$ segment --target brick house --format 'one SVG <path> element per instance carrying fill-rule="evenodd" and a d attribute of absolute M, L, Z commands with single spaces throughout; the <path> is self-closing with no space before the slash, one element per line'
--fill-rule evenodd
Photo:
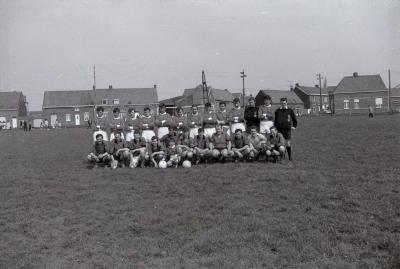
<path fill-rule="evenodd" d="M 3 126 L 5 122 L 9 122 L 11 128 L 18 128 L 20 119 L 26 118 L 27 114 L 27 107 L 26 96 L 24 96 L 22 92 L 12 91 L 14 92 L 0 92 L 0 121 Z"/>
<path fill-rule="evenodd" d="M 264 98 L 267 94 L 268 95 L 270 96 L 272 101 L 272 106 L 277 109 L 280 105 L 280 99 L 284 97 L 286 97 L 287 98 L 288 106 L 292 108 L 295 111 L 296 115 L 301 115 L 307 112 L 304 108 L 304 104 L 302 100 L 292 91 L 270 90 L 260 90 L 256 96 L 255 98 L 256 104 L 256 106 L 261 106 L 264 102 Z"/>
<path fill-rule="evenodd" d="M 336 87 L 332 86 L 328 86 L 327 89 L 323 88 L 321 90 L 321 95 L 320 93 L 320 89 L 318 85 L 315 85 L 315 87 L 304 86 L 297 83 L 293 89 L 294 93 L 303 101 L 304 105 L 304 109 L 306 109 L 309 114 L 318 114 L 320 111 L 320 102 L 322 96 L 322 110 L 324 111 L 329 110 L 330 105 L 329 104 L 329 99 L 328 92 L 333 90 Z"/>
<path fill-rule="evenodd" d="M 335 89 L 329 92 L 330 105 L 334 114 L 368 113 L 368 106 L 371 105 L 374 109 L 374 113 L 384 113 L 389 112 L 389 92 L 384 83 L 380 75 L 358 75 L 358 73 L 353 73 L 353 76 L 344 77 L 335 88 Z"/>
<path fill-rule="evenodd" d="M 72 127 L 87 126 L 89 120 L 93 120 L 94 112 L 97 106 L 103 106 L 106 114 L 111 114 L 114 107 L 120 108 L 123 117 L 129 108 L 131 107 L 142 113 L 145 106 L 150 106 L 153 111 L 156 111 L 158 104 L 157 88 L 114 88 L 110 85 L 109 89 L 103 89 L 76 91 L 47 91 L 44 93 L 43 106 L 43 118 L 49 120 L 49 124 L 53 126 L 58 123 L 66 127 Z"/>
<path fill-rule="evenodd" d="M 202 85 L 198 85 L 197 87 L 193 88 L 185 89 L 182 95 L 160 101 L 164 103 L 167 107 L 167 112 L 174 115 L 177 107 L 180 106 L 183 108 L 185 113 L 189 112 L 192 105 L 195 104 L 200 107 L 204 107 L 204 102 L 208 102 L 203 97 L 203 90 Z M 219 103 L 223 101 L 226 102 L 227 108 L 228 110 L 233 106 L 232 102 L 234 98 L 231 92 L 226 89 L 224 90 L 216 89 L 210 86 L 208 87 L 209 97 L 210 102 L 217 111 Z"/>
<path fill-rule="evenodd" d="M 391 90 L 391 108 L 393 112 L 400 112 L 400 84 L 392 89 Z"/>

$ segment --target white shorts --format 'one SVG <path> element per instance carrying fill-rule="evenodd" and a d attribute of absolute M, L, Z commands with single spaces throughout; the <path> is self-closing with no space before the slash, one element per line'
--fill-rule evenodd
<path fill-rule="evenodd" d="M 152 130 L 143 130 L 142 132 L 142 136 L 146 141 L 147 142 L 151 142 L 151 139 L 154 135 L 155 137 L 155 132 Z"/>
<path fill-rule="evenodd" d="M 230 127 L 226 125 L 223 125 L 222 127 L 223 133 L 225 133 L 229 135 L 230 135 Z"/>
<path fill-rule="evenodd" d="M 196 127 L 195 128 L 191 128 L 190 131 L 189 135 L 191 139 L 195 138 L 196 135 L 197 137 L 198 133 L 198 129 L 200 128 Z"/>
<path fill-rule="evenodd" d="M 159 127 L 157 133 L 158 138 L 161 138 L 165 135 L 169 133 L 169 128 L 167 127 Z"/>
<path fill-rule="evenodd" d="M 270 132 L 270 127 L 274 126 L 274 122 L 272 121 L 261 121 L 260 124 L 260 133 L 266 134 L 265 133 L 269 134 Z"/>
<path fill-rule="evenodd" d="M 110 135 L 110 140 L 111 142 L 114 138 L 114 134 L 113 131 Z M 121 131 L 121 138 L 124 139 L 125 138 L 123 133 Z"/>
<path fill-rule="evenodd" d="M 244 123 L 232 123 L 231 126 L 231 133 L 234 134 L 236 129 L 240 129 L 243 131 L 241 132 L 246 132 L 246 127 Z"/>
<path fill-rule="evenodd" d="M 211 138 L 214 133 L 216 133 L 216 129 L 214 127 L 212 128 L 204 128 L 204 132 L 205 136 Z"/>
<path fill-rule="evenodd" d="M 103 138 L 104 141 L 108 141 L 108 136 L 106 132 L 102 130 L 98 130 L 100 131 L 95 131 L 93 134 L 93 140 L 96 141 L 96 135 L 98 134 L 102 134 Z"/>
<path fill-rule="evenodd" d="M 131 131 L 127 133 L 126 136 L 126 141 L 129 142 L 134 139 L 134 131 Z"/>

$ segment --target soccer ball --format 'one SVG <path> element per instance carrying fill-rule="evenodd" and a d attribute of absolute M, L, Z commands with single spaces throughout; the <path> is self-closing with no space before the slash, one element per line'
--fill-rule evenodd
<path fill-rule="evenodd" d="M 111 169 L 116 169 L 118 165 L 118 161 L 114 160 L 115 161 L 111 161 Z"/>
<path fill-rule="evenodd" d="M 165 169 L 163 168 L 167 168 L 167 164 L 166 161 L 162 160 L 161 160 L 158 165 L 159 167 L 160 168 Z"/>
<path fill-rule="evenodd" d="M 182 164 L 183 167 L 186 168 L 190 168 L 191 166 L 191 162 L 189 160 L 185 160 Z"/>

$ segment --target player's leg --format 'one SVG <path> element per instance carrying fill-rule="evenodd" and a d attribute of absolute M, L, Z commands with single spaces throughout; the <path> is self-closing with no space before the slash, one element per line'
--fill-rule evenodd
<path fill-rule="evenodd" d="M 212 153 L 212 158 L 214 159 L 218 159 L 218 158 L 220 155 L 220 151 L 216 149 L 213 149 L 211 155 Z"/>

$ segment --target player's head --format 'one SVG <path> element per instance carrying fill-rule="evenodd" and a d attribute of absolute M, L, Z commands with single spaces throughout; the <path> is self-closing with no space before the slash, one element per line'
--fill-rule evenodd
<path fill-rule="evenodd" d="M 225 111 L 226 107 L 226 103 L 223 101 L 219 103 L 219 108 L 221 111 Z"/>
<path fill-rule="evenodd" d="M 104 108 L 101 106 L 100 106 L 96 108 L 96 111 L 99 116 L 102 116 L 104 112 Z"/>
<path fill-rule="evenodd" d="M 268 94 L 264 96 L 264 104 L 268 106 L 269 105 L 270 105 L 272 100 L 271 99 L 270 94 L 269 96 Z"/>
<path fill-rule="evenodd" d="M 250 133 L 252 136 L 256 136 L 257 134 L 257 127 L 253 125 L 253 126 L 250 127 Z"/>
<path fill-rule="evenodd" d="M 240 99 L 238 98 L 234 98 L 233 100 L 233 104 L 235 108 L 239 108 L 240 106 Z"/>
<path fill-rule="evenodd" d="M 144 116 L 146 117 L 150 116 L 150 108 L 149 107 L 145 107 L 144 110 Z"/>
<path fill-rule="evenodd" d="M 135 112 L 133 108 L 129 108 L 128 110 L 128 114 L 132 117 L 136 116 L 135 115 Z"/>
<path fill-rule="evenodd" d="M 197 105 L 194 104 L 191 106 L 192 114 L 197 114 L 198 113 L 198 109 Z"/>
<path fill-rule="evenodd" d="M 283 97 L 284 98 L 280 98 L 280 100 L 282 107 L 286 107 L 287 105 L 287 98 Z"/>
<path fill-rule="evenodd" d="M 235 137 L 240 138 L 242 135 L 242 130 L 240 129 L 236 129 L 235 132 Z"/>
<path fill-rule="evenodd" d="M 168 147 L 174 147 L 175 145 L 175 140 L 174 139 L 170 139 L 168 142 Z"/>
<path fill-rule="evenodd" d="M 222 131 L 222 126 L 221 125 L 217 125 L 215 129 L 216 129 L 216 133 L 218 134 L 222 134 L 223 130 Z"/>
<path fill-rule="evenodd" d="M 113 113 L 114 117 L 119 117 L 120 111 L 121 110 L 117 107 L 113 109 Z"/>
<path fill-rule="evenodd" d="M 138 132 L 134 132 L 134 139 L 138 140 L 140 137 L 140 133 Z"/>
<path fill-rule="evenodd" d="M 153 145 L 157 145 L 158 144 L 158 140 L 157 136 L 153 136 L 151 139 L 151 144 Z"/>
<path fill-rule="evenodd" d="M 271 134 L 275 136 L 278 132 L 276 127 L 275 126 L 272 126 L 271 128 L 270 126 L 270 130 Z"/>
<path fill-rule="evenodd" d="M 203 128 L 199 128 L 198 130 L 198 134 L 199 136 L 203 136 L 204 134 L 204 129 Z"/>
<path fill-rule="evenodd" d="M 166 109 L 166 105 L 164 103 L 160 103 L 159 106 L 159 113 L 165 113 Z"/>
<path fill-rule="evenodd" d="M 103 140 L 103 135 L 101 134 L 97 134 L 96 137 L 96 141 L 98 142 L 102 142 Z"/>
<path fill-rule="evenodd" d="M 183 108 L 179 106 L 178 105 L 176 112 L 177 110 L 177 115 L 180 117 L 182 117 L 184 113 Z"/>
<path fill-rule="evenodd" d="M 121 140 L 121 132 L 118 130 L 117 129 L 114 133 L 114 139 L 117 140 Z"/>
<path fill-rule="evenodd" d="M 255 107 L 255 98 L 253 97 L 251 97 L 248 99 L 248 103 L 250 107 Z"/>

